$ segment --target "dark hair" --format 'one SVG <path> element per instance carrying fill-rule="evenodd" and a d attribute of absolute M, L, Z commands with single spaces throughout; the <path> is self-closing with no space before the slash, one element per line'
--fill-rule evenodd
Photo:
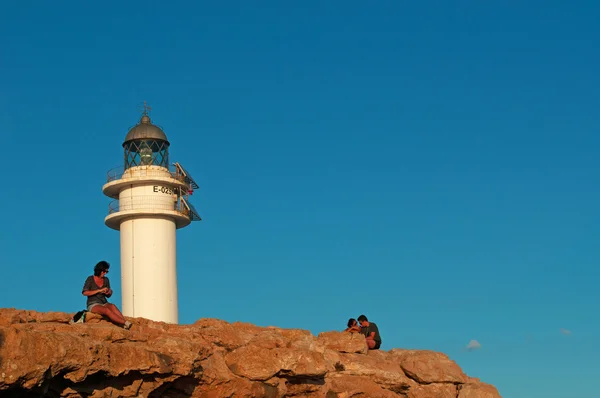
<path fill-rule="evenodd" d="M 357 321 L 355 320 L 357 319 L 351 318 L 350 318 L 347 324 L 348 327 L 350 327 L 354 326 Z"/>
<path fill-rule="evenodd" d="M 364 315 L 360 315 L 358 318 L 358 320 L 359 322 L 368 321 L 367 317 Z"/>
<path fill-rule="evenodd" d="M 110 265 L 108 262 L 104 261 L 101 261 L 97 263 L 94 268 L 94 276 L 100 276 L 103 271 L 108 271 Z"/>

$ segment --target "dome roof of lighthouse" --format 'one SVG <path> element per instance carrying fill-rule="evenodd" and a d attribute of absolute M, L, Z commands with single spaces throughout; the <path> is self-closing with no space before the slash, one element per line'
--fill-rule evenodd
<path fill-rule="evenodd" d="M 143 114 L 138 124 L 131 128 L 128 133 L 125 139 L 124 143 L 134 140 L 160 140 L 168 142 L 167 136 L 160 127 L 152 124 L 150 118 L 147 114 Z"/>

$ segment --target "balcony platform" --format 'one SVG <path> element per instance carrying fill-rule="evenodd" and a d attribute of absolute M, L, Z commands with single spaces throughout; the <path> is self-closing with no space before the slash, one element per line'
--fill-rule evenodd
<path fill-rule="evenodd" d="M 157 166 L 138 166 L 133 168 L 123 171 L 122 167 L 111 170 L 107 174 L 107 182 L 102 189 L 104 194 L 114 199 L 117 199 L 121 190 L 133 184 L 159 184 L 169 186 L 173 188 L 178 188 L 187 192 L 190 188 L 183 175 L 179 174 L 176 168 L 170 169 Z"/>
<path fill-rule="evenodd" d="M 124 221 L 134 218 L 136 219 L 143 218 L 166 218 L 174 220 L 177 229 L 185 227 L 191 223 L 191 218 L 183 212 L 178 210 L 148 209 L 136 209 L 134 210 L 129 210 L 119 211 L 111 213 L 105 217 L 105 224 L 110 228 L 116 230 L 120 230 L 120 224 Z"/>

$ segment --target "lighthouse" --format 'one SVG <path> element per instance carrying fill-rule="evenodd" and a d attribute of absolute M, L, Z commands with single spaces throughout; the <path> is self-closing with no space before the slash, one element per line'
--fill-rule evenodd
<path fill-rule="evenodd" d="M 110 203 L 105 223 L 108 227 L 120 232 L 122 297 L 122 311 L 125 316 L 146 318 L 152 320 L 178 324 L 178 299 L 176 253 L 176 230 L 202 219 L 189 201 L 189 197 L 198 186 L 188 172 L 178 163 L 169 163 L 169 142 L 165 133 L 159 126 L 153 124 L 147 112 L 151 109 L 145 104 L 139 123 L 129 130 L 122 145 L 124 152 L 124 166 L 109 171 L 102 189 L 104 194 L 114 200 Z"/>

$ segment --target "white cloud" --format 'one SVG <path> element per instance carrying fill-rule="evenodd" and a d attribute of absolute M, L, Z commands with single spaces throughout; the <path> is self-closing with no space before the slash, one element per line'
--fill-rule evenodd
<path fill-rule="evenodd" d="M 570 335 L 571 333 L 571 331 L 563 328 L 561 328 L 560 331 L 561 334 L 566 335 Z"/>
<path fill-rule="evenodd" d="M 475 340 L 471 340 L 466 347 L 467 350 L 472 351 L 480 349 L 482 347 L 480 343 L 479 342 Z"/>

